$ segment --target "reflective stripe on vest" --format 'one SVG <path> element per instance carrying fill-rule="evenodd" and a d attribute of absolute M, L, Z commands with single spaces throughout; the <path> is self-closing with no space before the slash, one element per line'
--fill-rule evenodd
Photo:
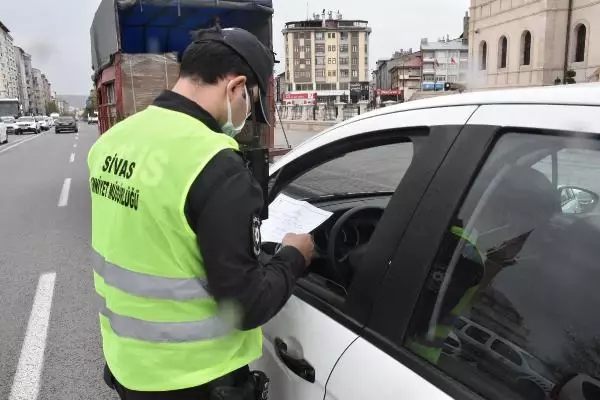
<path fill-rule="evenodd" d="M 94 268 L 97 274 L 103 278 L 105 283 L 132 295 L 143 297 L 174 300 L 178 301 L 211 298 L 207 289 L 208 285 L 206 280 L 197 278 L 189 278 L 185 279 L 177 278 L 168 278 L 160 277 L 134 272 L 120 267 L 107 261 L 100 255 L 94 252 Z"/>
<path fill-rule="evenodd" d="M 154 342 L 182 342 L 215 339 L 229 334 L 234 328 L 217 316 L 199 321 L 179 322 L 151 322 L 119 315 L 108 309 L 104 297 L 97 293 L 98 311 L 108 319 L 114 332 L 121 337 L 130 338 Z M 205 288 L 206 281 L 194 278 L 186 279 L 163 278 L 129 271 L 110 263 L 98 254 L 94 252 L 96 261 L 95 272 L 103 278 L 105 283 L 127 293 L 138 296 L 171 300 L 187 300 L 211 297 Z"/>

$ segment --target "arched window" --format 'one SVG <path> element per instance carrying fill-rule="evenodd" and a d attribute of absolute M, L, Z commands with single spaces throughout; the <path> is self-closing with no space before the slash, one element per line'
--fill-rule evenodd
<path fill-rule="evenodd" d="M 502 36 L 499 41 L 498 62 L 498 67 L 502 69 L 507 67 L 507 59 L 508 41 L 506 37 L 507 36 Z"/>
<path fill-rule="evenodd" d="M 585 25 L 581 24 L 576 27 L 575 32 L 575 36 L 576 41 L 574 62 L 583 62 L 585 58 L 585 53 L 586 39 L 587 29 Z"/>
<path fill-rule="evenodd" d="M 531 57 L 532 37 L 530 31 L 525 31 L 522 36 L 521 40 L 522 52 L 521 65 L 530 65 L 531 63 Z"/>
<path fill-rule="evenodd" d="M 487 45 L 486 41 L 482 41 L 480 44 L 480 49 L 479 47 L 480 55 L 480 69 L 482 70 L 486 70 L 487 68 Z"/>

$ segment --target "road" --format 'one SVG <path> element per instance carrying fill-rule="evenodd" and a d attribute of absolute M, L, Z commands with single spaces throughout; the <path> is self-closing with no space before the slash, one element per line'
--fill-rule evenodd
<path fill-rule="evenodd" d="M 96 309 L 93 304 L 92 272 L 89 241 L 90 235 L 90 197 L 88 192 L 86 158 L 87 152 L 97 137 L 97 128 L 80 122 L 80 134 L 54 134 L 53 130 L 40 135 L 9 136 L 9 144 L 0 147 L 0 399 L 20 400 L 45 400 L 96 399 L 117 399 L 102 382 L 102 359 Z"/>

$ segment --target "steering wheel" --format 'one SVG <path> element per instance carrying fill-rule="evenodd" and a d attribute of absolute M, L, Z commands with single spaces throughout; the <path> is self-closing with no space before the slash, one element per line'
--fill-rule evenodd
<path fill-rule="evenodd" d="M 339 235 L 344 224 L 357 214 L 369 210 L 377 210 L 382 213 L 384 211 L 380 208 L 371 206 L 358 206 L 350 209 L 340 216 L 332 227 L 330 231 L 327 249 L 327 254 L 331 267 L 331 271 L 339 282 L 344 284 L 345 288 L 349 284 L 352 277 L 352 264 L 351 259 L 353 255 L 358 255 L 368 244 L 359 245 L 341 257 L 336 256 L 337 249 L 336 240 Z"/>

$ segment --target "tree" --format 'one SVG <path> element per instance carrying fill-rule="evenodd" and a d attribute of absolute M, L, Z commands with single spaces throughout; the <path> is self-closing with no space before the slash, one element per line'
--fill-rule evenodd
<path fill-rule="evenodd" d="M 57 105 L 55 101 L 50 101 L 46 103 L 46 112 L 48 115 L 54 113 L 59 113 L 59 110 Z"/>
<path fill-rule="evenodd" d="M 600 336 L 596 336 L 586 340 L 579 337 L 572 331 L 566 331 L 567 345 L 562 350 L 562 361 L 559 366 L 563 375 L 570 373 L 583 373 L 593 377 L 600 376 Z"/>
<path fill-rule="evenodd" d="M 97 94 L 95 89 L 91 89 L 88 98 L 86 102 L 85 114 L 87 115 L 91 115 L 95 112 L 97 112 Z"/>

